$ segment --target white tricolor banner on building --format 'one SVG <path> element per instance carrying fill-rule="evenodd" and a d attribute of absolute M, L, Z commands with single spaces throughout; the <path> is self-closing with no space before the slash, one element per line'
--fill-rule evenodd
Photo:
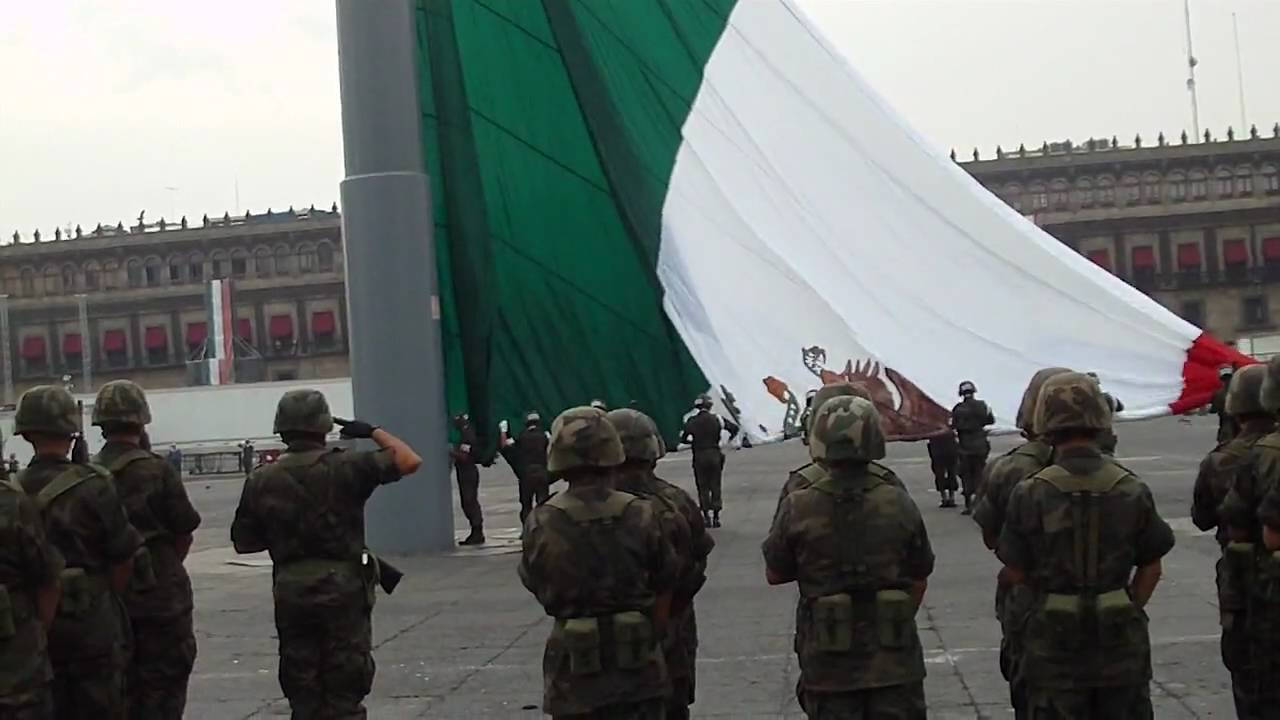
<path fill-rule="evenodd" d="M 207 308 L 209 333 L 206 340 L 205 359 L 209 384 L 214 385 L 230 384 L 234 382 L 234 318 L 231 282 L 221 279 L 216 279 L 209 282 L 206 287 L 205 303 Z"/>

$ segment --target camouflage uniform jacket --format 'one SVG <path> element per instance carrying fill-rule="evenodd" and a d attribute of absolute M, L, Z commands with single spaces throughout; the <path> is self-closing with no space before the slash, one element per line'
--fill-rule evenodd
<path fill-rule="evenodd" d="M 892 474 L 873 464 L 839 473 L 784 497 L 762 549 L 766 566 L 774 577 L 798 582 L 800 597 L 797 607 L 795 649 L 800 661 L 802 689 L 814 692 L 837 693 L 903 684 L 920 680 L 925 674 L 922 651 L 916 631 L 913 606 L 907 616 L 894 618 L 880 608 L 876 599 L 881 590 L 907 591 L 933 573 L 934 557 L 921 515 L 907 492 L 891 480 Z M 847 594 L 852 601 L 849 650 L 828 653 L 819 647 L 814 608 L 818 600 Z M 888 623 L 900 623 L 888 633 L 897 637 L 894 642 L 882 642 Z"/>
<path fill-rule="evenodd" d="M 1247 461 L 1256 442 L 1274 430 L 1274 422 L 1269 421 L 1263 424 L 1251 423 L 1242 428 L 1239 434 L 1218 446 L 1205 457 L 1201 464 L 1194 484 L 1191 517 L 1197 528 L 1203 531 L 1216 530 L 1215 535 L 1220 546 L 1225 546 L 1228 542 L 1227 524 L 1219 522 L 1219 509 L 1226 497 L 1236 475 Z"/>
<path fill-rule="evenodd" d="M 110 575 L 113 568 L 130 560 L 142 545 L 142 537 L 130 523 L 107 471 L 101 467 L 76 465 L 61 457 L 38 457 L 19 475 L 18 482 L 33 499 L 47 486 L 68 471 L 76 471 L 83 480 L 53 499 L 41 512 L 48 541 L 58 549 L 66 563 L 60 609 L 49 636 L 50 657 L 56 666 L 71 660 L 121 658 L 127 630 L 109 588 Z M 74 584 L 84 585 L 85 606 L 71 614 L 69 597 L 79 594 Z M 77 569 L 78 579 L 68 580 L 71 569 Z"/>
<path fill-rule="evenodd" d="M 580 486 L 567 489 L 531 512 L 526 522 L 522 558 L 518 571 L 521 581 L 556 622 L 546 644 L 543 662 L 544 684 L 543 712 L 554 715 L 584 714 L 607 705 L 630 703 L 664 696 L 670 687 L 663 657 L 655 645 L 647 661 L 634 668 L 619 668 L 613 651 L 614 619 L 620 613 L 639 612 L 649 616 L 658 596 L 674 591 L 681 563 L 652 502 L 600 486 Z M 566 638 L 566 621 L 597 618 L 600 671 L 574 674 L 571 662 L 571 648 Z M 621 505 L 620 514 L 607 521 L 579 522 L 560 506 L 576 501 L 591 512 L 611 511 L 611 505 Z"/>
<path fill-rule="evenodd" d="M 378 487 L 401 479 L 391 450 L 347 452 L 308 442 L 295 442 L 273 463 L 257 467 L 246 480 L 230 533 L 237 553 L 268 551 L 274 565 L 274 591 L 276 599 L 299 603 L 342 605 L 369 588 L 371 579 L 360 565 L 365 548 L 365 503 Z"/>
<path fill-rule="evenodd" d="M 108 442 L 94 459 L 95 463 L 111 470 L 116 490 L 125 508 L 131 524 L 141 533 L 148 552 L 136 559 L 134 580 L 124 598 L 131 617 L 172 617 L 187 614 L 193 610 L 191 582 L 175 545 L 175 537 L 192 533 L 199 526 L 201 518 L 190 502 L 185 489 L 173 466 L 159 456 L 126 443 Z M 143 567 L 144 556 L 151 567 L 148 574 Z"/>
<path fill-rule="evenodd" d="M 701 410 L 687 420 L 682 431 L 681 440 L 690 444 L 695 455 L 710 450 L 719 450 L 723 431 L 727 430 L 732 438 L 740 429 L 730 421 L 723 420 L 713 412 Z"/>
<path fill-rule="evenodd" d="M 775 517 L 787 496 L 799 490 L 807 488 L 819 481 L 828 477 L 829 473 L 823 466 L 815 462 L 811 462 L 790 472 L 787 480 L 782 487 L 775 512 Z M 884 472 L 883 476 L 885 480 L 905 490 L 905 486 L 892 470 L 878 463 L 870 463 L 876 468 Z"/>
<path fill-rule="evenodd" d="M 52 678 L 45 633 L 36 612 L 36 598 L 38 590 L 55 582 L 63 569 L 63 562 L 59 553 L 47 540 L 36 504 L 17 486 L 4 481 L 0 486 L 0 582 L 7 596 L 7 610 L 0 609 L 0 716 L 4 709 L 31 704 L 38 700 Z"/>
<path fill-rule="evenodd" d="M 988 405 L 983 401 L 970 397 L 954 406 L 952 412 L 952 424 L 956 431 L 959 453 L 963 455 L 986 455 L 990 449 L 985 428 L 994 424 L 995 419 Z"/>
<path fill-rule="evenodd" d="M 1264 497 L 1258 511 L 1258 515 L 1259 521 L 1268 527 L 1280 533 L 1280 487 L 1274 485 Z"/>
<path fill-rule="evenodd" d="M 1131 606 L 1118 627 L 1104 626 L 1096 611 L 1085 609 L 1085 602 L 1111 591 L 1126 591 L 1134 569 L 1157 561 L 1172 549 L 1175 539 L 1171 528 L 1159 515 L 1149 488 L 1127 470 L 1102 455 L 1097 447 L 1074 447 L 1057 451 L 1057 464 L 1018 484 L 1011 494 L 997 554 L 1006 565 L 1023 572 L 1036 599 L 1026 625 L 1026 669 L 1029 685 L 1050 688 L 1073 688 L 1130 685 L 1146 682 L 1151 676 L 1150 655 L 1145 613 Z M 1063 596 L 1080 597 L 1081 604 L 1069 622 L 1050 615 L 1049 599 Z M 1092 482 L 1101 492 L 1066 493 L 1061 489 L 1073 482 Z"/>

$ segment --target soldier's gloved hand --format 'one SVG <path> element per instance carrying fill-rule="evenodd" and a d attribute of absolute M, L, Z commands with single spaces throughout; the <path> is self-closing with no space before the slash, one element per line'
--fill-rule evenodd
<path fill-rule="evenodd" d="M 364 439 L 371 438 L 373 433 L 378 427 L 366 422 L 355 419 L 346 419 L 335 417 L 333 421 L 341 427 L 340 436 L 345 438 L 360 439 Z"/>
<path fill-rule="evenodd" d="M 504 419 L 498 423 L 498 428 L 501 433 L 509 433 L 509 425 L 508 421 Z"/>

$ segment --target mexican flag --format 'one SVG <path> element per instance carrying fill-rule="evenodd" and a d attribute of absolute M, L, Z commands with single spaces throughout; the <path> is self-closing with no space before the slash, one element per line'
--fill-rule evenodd
<path fill-rule="evenodd" d="M 960 381 L 973 381 L 1002 424 L 1011 426 L 1026 382 L 1039 367 L 1062 366 L 1094 372 L 1135 418 L 1182 411 L 1205 403 L 1217 386 L 1216 367 L 1249 361 L 1049 236 L 988 192 L 918 134 L 873 90 L 794 0 L 417 0 L 424 149 L 432 177 L 450 410 L 470 412 L 482 430 L 534 408 L 547 416 L 598 397 L 613 407 L 632 405 L 653 415 L 670 439 L 695 396 L 709 390 L 755 439 L 778 438 L 794 428 L 806 390 L 839 379 L 860 380 L 872 389 L 891 437 L 916 440 L 943 429 Z"/>

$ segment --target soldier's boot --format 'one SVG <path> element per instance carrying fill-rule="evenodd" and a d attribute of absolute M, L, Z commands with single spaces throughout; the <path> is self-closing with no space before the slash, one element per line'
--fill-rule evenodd
<path fill-rule="evenodd" d="M 712 512 L 711 527 L 717 528 L 721 527 L 720 515 L 720 511 L 716 510 Z"/>
<path fill-rule="evenodd" d="M 964 502 L 965 506 L 962 512 L 963 515 L 972 515 L 972 496 L 969 494 L 964 494 Z"/>
<path fill-rule="evenodd" d="M 712 524 L 711 514 L 709 510 L 703 510 L 702 515 L 704 522 L 704 527 L 714 527 Z"/>
<path fill-rule="evenodd" d="M 943 497 L 941 505 L 942 508 L 955 508 L 956 506 L 954 495 L 954 491 L 950 490 L 943 490 Z"/>
<path fill-rule="evenodd" d="M 459 545 L 464 546 L 481 545 L 485 543 L 486 541 L 483 531 L 477 528 L 472 528 L 470 534 L 463 540 L 459 542 Z"/>

